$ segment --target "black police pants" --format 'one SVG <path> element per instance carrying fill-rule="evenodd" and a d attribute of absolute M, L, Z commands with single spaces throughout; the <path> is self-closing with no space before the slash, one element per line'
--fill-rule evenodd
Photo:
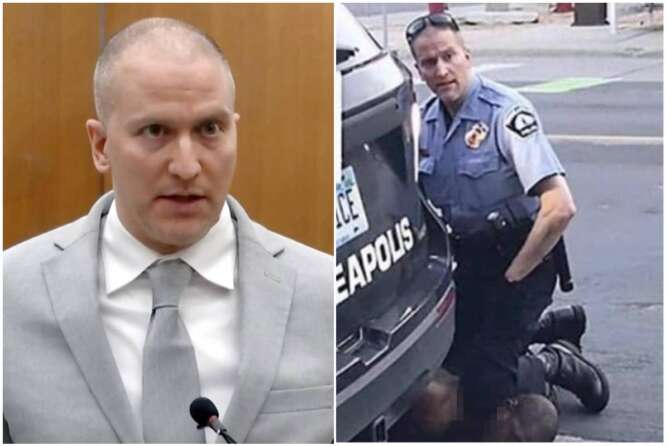
<path fill-rule="evenodd" d="M 525 354 L 538 326 L 538 321 L 542 313 L 551 303 L 556 281 L 556 274 L 553 262 L 549 257 L 523 280 L 513 284 L 508 283 L 502 274 L 491 278 L 479 268 L 458 267 L 455 274 L 457 295 L 456 314 L 456 330 L 453 345 L 444 363 L 445 368 L 460 376 L 465 412 L 474 415 L 485 415 L 491 413 L 507 399 L 537 387 L 539 383 L 544 383 L 544 369 L 539 359 Z"/>

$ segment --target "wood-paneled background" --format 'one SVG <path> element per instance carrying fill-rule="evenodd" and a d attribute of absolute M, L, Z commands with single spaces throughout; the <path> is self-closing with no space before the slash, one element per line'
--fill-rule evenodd
<path fill-rule="evenodd" d="M 95 200 L 112 185 L 93 168 L 84 125 L 86 119 L 95 116 L 92 95 L 92 72 L 102 42 L 125 25 L 143 17 L 162 16 L 178 18 L 201 28 L 217 41 L 229 59 L 237 85 L 237 110 L 241 116 L 238 139 L 238 164 L 232 191 L 253 218 L 272 229 L 326 252 L 333 253 L 333 167 L 332 163 L 333 119 L 333 26 L 332 5 L 322 4 L 4 4 L 4 248 L 84 215 Z"/>

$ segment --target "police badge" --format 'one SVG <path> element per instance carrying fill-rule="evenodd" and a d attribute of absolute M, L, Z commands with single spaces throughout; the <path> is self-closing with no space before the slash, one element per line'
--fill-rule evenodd
<path fill-rule="evenodd" d="M 466 134 L 465 137 L 465 142 L 468 148 L 472 150 L 477 150 L 483 141 L 484 141 L 488 134 L 488 127 L 485 123 L 480 121 L 474 124 Z"/>

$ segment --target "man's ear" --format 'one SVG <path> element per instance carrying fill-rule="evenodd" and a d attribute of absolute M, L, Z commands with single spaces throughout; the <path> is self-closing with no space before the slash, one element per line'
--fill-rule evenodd
<path fill-rule="evenodd" d="M 86 120 L 86 128 L 92 153 L 93 160 L 95 167 L 102 175 L 109 171 L 111 166 L 106 148 L 107 137 L 105 128 L 103 122 L 93 119 Z"/>

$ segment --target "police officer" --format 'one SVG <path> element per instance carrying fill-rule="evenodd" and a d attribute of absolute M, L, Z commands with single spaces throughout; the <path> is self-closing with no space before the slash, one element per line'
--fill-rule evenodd
<path fill-rule="evenodd" d="M 417 18 L 408 25 L 406 35 L 419 74 L 434 94 L 423 107 L 420 143 L 420 181 L 422 189 L 452 229 L 452 244 L 458 266 L 455 277 L 458 294 L 454 344 L 444 365 L 459 376 L 466 416 L 484 420 L 502 407 L 516 407 L 509 402 L 519 395 L 524 380 L 532 381 L 534 376 L 564 387 L 576 394 L 587 409 L 597 413 L 607 405 L 609 394 L 607 381 L 601 370 L 583 357 L 578 347 L 565 340 L 549 343 L 538 356 L 524 355 L 538 328 L 538 319 L 551 302 L 557 273 L 551 253 L 576 211 L 563 168 L 547 140 L 532 104 L 515 91 L 473 73 L 471 53 L 465 46 L 457 24 L 450 15 L 440 13 Z"/>

